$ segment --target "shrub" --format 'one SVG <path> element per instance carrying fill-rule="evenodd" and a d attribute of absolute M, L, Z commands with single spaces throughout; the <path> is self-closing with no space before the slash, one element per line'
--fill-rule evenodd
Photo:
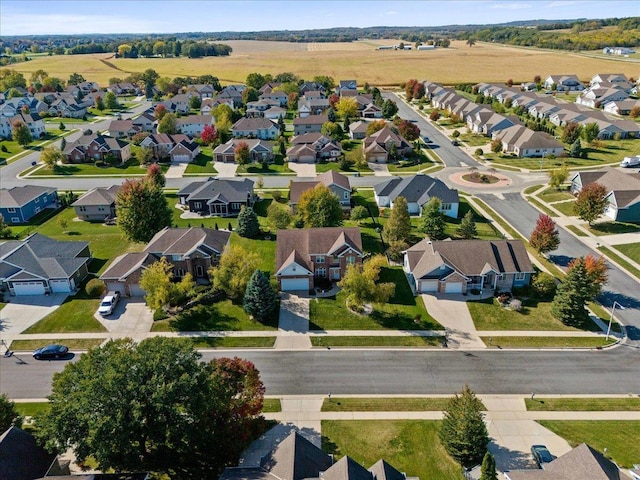
<path fill-rule="evenodd" d="M 343 150 L 347 150 L 350 149 L 351 145 L 351 141 L 347 139 L 341 141 L 341 147 Z"/>
<path fill-rule="evenodd" d="M 92 298 L 98 298 L 103 295 L 105 291 L 105 287 L 104 282 L 97 278 L 93 278 L 88 282 L 85 287 L 85 291 L 88 296 Z"/>
<path fill-rule="evenodd" d="M 518 299 L 513 299 L 509 304 L 509 308 L 514 311 L 518 311 L 518 312 L 522 310 L 522 301 Z"/>
<path fill-rule="evenodd" d="M 483 149 L 479 148 L 478 147 L 475 151 L 475 154 L 476 156 L 480 156 L 484 155 Z"/>
<path fill-rule="evenodd" d="M 8 152 L 7 147 L 3 144 L 0 149 L 1 151 L 6 153 Z"/>
<path fill-rule="evenodd" d="M 534 292 L 537 296 L 543 299 L 549 299 L 554 297 L 556 290 L 557 285 L 556 280 L 553 276 L 545 272 L 539 272 L 535 277 L 531 285 Z"/>
<path fill-rule="evenodd" d="M 153 321 L 159 321 L 168 318 L 168 314 L 167 313 L 164 309 L 160 308 L 160 309 L 155 310 L 153 314 Z"/>
<path fill-rule="evenodd" d="M 272 192 L 272 197 L 274 201 L 279 202 L 282 197 L 282 192 L 278 190 L 276 190 Z"/>
<path fill-rule="evenodd" d="M 469 293 L 473 295 L 480 295 L 481 291 L 480 290 L 476 288 L 472 288 Z"/>

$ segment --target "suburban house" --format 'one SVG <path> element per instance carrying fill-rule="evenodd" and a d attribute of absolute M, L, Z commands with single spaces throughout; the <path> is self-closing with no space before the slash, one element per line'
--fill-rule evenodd
<path fill-rule="evenodd" d="M 440 199 L 442 204 L 441 209 L 443 214 L 452 218 L 457 218 L 459 206 L 459 197 L 457 189 L 451 189 L 444 184 L 441 180 L 425 175 L 420 174 L 408 177 L 393 177 L 386 181 L 379 183 L 374 186 L 374 197 L 377 205 L 381 208 L 393 208 L 394 202 L 400 195 L 407 200 L 409 215 L 421 215 L 423 206 L 433 197 Z"/>
<path fill-rule="evenodd" d="M 0 434 L 0 478 L 4 480 L 33 480 L 42 478 L 46 476 L 50 478 L 55 475 L 69 475 L 70 471 L 67 463 L 60 461 L 55 453 L 51 453 L 38 444 L 34 436 L 30 433 L 15 426 L 11 426 Z M 72 477 L 65 477 L 68 480 L 72 480 Z"/>
<path fill-rule="evenodd" d="M 209 99 L 203 99 L 200 110 L 201 114 L 211 114 L 211 111 L 219 105 L 226 105 L 233 109 L 234 108 L 234 102 L 232 98 L 223 98 L 219 96 Z"/>
<path fill-rule="evenodd" d="M 173 278 L 178 281 L 189 272 L 197 283 L 209 283 L 208 270 L 211 266 L 216 266 L 222 253 L 229 242 L 231 232 L 206 228 L 172 228 L 166 227 L 154 236 L 142 252 L 128 253 L 118 256 L 99 278 L 104 281 L 107 291 L 119 291 L 122 295 L 135 296 L 144 296 L 146 292 L 138 285 L 144 269 L 164 257 L 173 268 Z"/>
<path fill-rule="evenodd" d="M 258 138 L 264 140 L 272 140 L 278 137 L 280 133 L 279 130 L 278 125 L 269 119 L 259 117 L 249 118 L 243 117 L 236 122 L 232 127 L 232 134 L 234 138 L 240 138 L 244 137 L 251 138 Z"/>
<path fill-rule="evenodd" d="M 367 129 L 370 122 L 363 120 L 359 120 L 349 124 L 349 134 L 350 138 L 356 140 L 360 140 L 365 138 Z"/>
<path fill-rule="evenodd" d="M 357 84 L 356 80 L 340 80 L 337 88 L 336 89 L 336 93 L 340 96 L 352 96 L 357 94 Z"/>
<path fill-rule="evenodd" d="M 274 161 L 273 142 L 257 139 L 231 139 L 225 143 L 217 146 L 213 151 L 213 155 L 214 161 L 220 162 L 231 163 L 235 163 L 235 150 L 238 145 L 243 142 L 246 143 L 249 149 L 252 162 L 256 162 L 261 163 L 265 161 L 270 162 Z"/>
<path fill-rule="evenodd" d="M 44 102 L 36 98 L 27 96 L 23 97 L 15 97 L 7 100 L 0 105 L 0 116 L 12 117 L 22 112 L 25 107 L 27 108 L 30 113 L 39 114 L 47 113 L 48 109 L 48 105 Z"/>
<path fill-rule="evenodd" d="M 0 137 L 8 139 L 13 137 L 13 125 L 17 122 L 21 122 L 27 126 L 32 137 L 32 138 L 37 139 L 46 135 L 46 131 L 44 123 L 38 114 L 34 113 L 33 114 L 19 113 L 11 117 L 0 116 Z"/>
<path fill-rule="evenodd" d="M 629 79 L 623 74 L 596 74 L 591 77 L 590 84 L 592 86 L 596 84 L 600 84 L 606 82 L 619 84 L 623 85 L 629 83 Z"/>
<path fill-rule="evenodd" d="M 283 91 L 277 91 L 271 90 L 263 93 L 259 96 L 259 100 L 269 100 L 277 102 L 280 107 L 286 107 L 288 98 L 288 94 Z"/>
<path fill-rule="evenodd" d="M 387 163 L 390 159 L 391 152 L 395 148 L 398 158 L 412 151 L 413 147 L 412 144 L 399 134 L 388 127 L 382 129 L 365 138 L 363 143 L 364 153 L 367 162 L 380 163 Z"/>
<path fill-rule="evenodd" d="M 82 282 L 88 273 L 88 265 L 91 260 L 88 242 L 72 241 L 60 241 L 35 233 L 22 240 L 14 240 L 0 243 L 0 290 L 8 289 L 10 295 L 39 295 L 47 293 L 68 293 L 74 291 Z"/>
<path fill-rule="evenodd" d="M 492 139 L 501 139 L 503 152 L 513 153 L 520 157 L 540 157 L 553 155 L 557 157 L 564 154 L 564 145 L 558 141 L 552 136 L 544 132 L 535 131 L 521 125 L 515 125 L 493 133 Z"/>
<path fill-rule="evenodd" d="M 191 84 L 186 87 L 186 93 L 193 93 L 197 94 L 200 98 L 202 100 L 209 98 L 211 98 L 215 95 L 216 91 L 213 85 L 209 84 Z"/>
<path fill-rule="evenodd" d="M 577 195 L 584 186 L 596 182 L 603 185 L 608 192 L 606 198 L 608 202 L 604 215 L 614 221 L 627 222 L 640 222 L 640 173 L 628 173 L 612 168 L 606 170 L 578 172 L 570 178 L 571 184 L 571 192 Z"/>
<path fill-rule="evenodd" d="M 120 139 L 121 138 L 131 138 L 135 134 L 140 132 L 140 128 L 134 125 L 133 121 L 129 119 L 125 120 L 112 120 L 109 125 L 107 132 L 111 137 Z"/>
<path fill-rule="evenodd" d="M 278 112 L 280 113 L 274 118 L 278 119 L 281 114 L 284 118 L 286 115 L 286 109 L 280 107 L 279 101 L 267 99 L 260 99 L 262 100 L 247 102 L 246 107 L 246 117 L 259 117 L 272 118 L 271 114 Z"/>
<path fill-rule="evenodd" d="M 232 101 L 232 108 L 236 108 L 243 105 L 242 94 L 246 87 L 243 85 L 228 85 L 215 96 L 214 99 L 220 102 L 225 102 Z"/>
<path fill-rule="evenodd" d="M 147 132 L 151 133 L 155 130 L 156 120 L 153 114 L 145 112 L 139 116 L 132 120 L 133 126 L 137 128 L 142 132 Z"/>
<path fill-rule="evenodd" d="M 254 182 L 247 178 L 240 180 L 210 178 L 204 181 L 193 182 L 183 187 L 178 193 L 180 205 L 188 207 L 190 211 L 206 215 L 220 216 L 224 217 L 231 216 L 237 216 L 243 206 L 253 206 L 256 199 L 253 192 Z"/>
<path fill-rule="evenodd" d="M 115 83 L 108 86 L 107 90 L 113 93 L 118 96 L 137 95 L 141 95 L 142 91 L 139 86 L 133 83 L 123 82 L 121 83 Z"/>
<path fill-rule="evenodd" d="M 631 476 L 627 475 L 625 471 L 620 470 L 616 464 L 584 442 L 563 455 L 546 464 L 544 469 L 514 470 L 504 472 L 505 480 L 568 480 L 581 479 L 604 480 L 632 480 Z"/>
<path fill-rule="evenodd" d="M 187 163 L 192 161 L 200 152 L 200 148 L 198 144 L 194 142 L 185 134 L 176 134 L 172 135 L 166 134 L 156 134 L 148 135 L 140 144 L 142 147 L 151 148 L 155 158 L 159 160 L 167 158 L 170 158 L 172 162 L 181 163 Z"/>
<path fill-rule="evenodd" d="M 342 154 L 342 150 L 341 146 L 329 137 L 318 132 L 303 134 L 293 137 L 291 141 L 292 145 L 286 152 L 289 161 L 301 163 L 314 163 L 320 160 L 326 159 L 331 160 L 336 160 Z"/>
<path fill-rule="evenodd" d="M 578 80 L 577 75 L 550 75 L 544 80 L 543 84 L 545 89 L 550 90 L 555 90 L 560 92 L 569 91 L 580 91 L 585 89 L 584 84 Z"/>
<path fill-rule="evenodd" d="M 208 125 L 213 126 L 215 123 L 215 118 L 210 115 L 189 115 L 176 118 L 176 127 L 178 132 L 193 137 L 200 136 L 204 127 Z"/>
<path fill-rule="evenodd" d="M 326 172 L 317 176 L 315 181 L 292 181 L 290 185 L 289 205 L 291 206 L 293 213 L 295 213 L 297 204 L 301 194 L 306 191 L 315 187 L 320 184 L 324 185 L 332 191 L 338 198 L 343 209 L 350 210 L 351 204 L 351 188 L 349 178 L 344 175 L 332 170 Z"/>
<path fill-rule="evenodd" d="M 485 108 L 474 113 L 467 117 L 467 125 L 470 130 L 475 133 L 490 136 L 497 131 L 503 130 L 514 125 L 514 122 L 510 119 L 489 109 Z"/>
<path fill-rule="evenodd" d="M 114 185 L 108 188 L 102 187 L 98 187 L 91 189 L 78 198 L 72 205 L 78 218 L 85 221 L 98 221 L 103 222 L 116 217 L 116 195 L 120 188 L 120 185 Z"/>
<path fill-rule="evenodd" d="M 179 114 L 189 114 L 190 110 L 190 98 L 196 94 L 193 93 L 189 93 L 185 94 L 179 94 L 175 95 L 169 99 L 158 103 L 164 105 L 168 113 L 169 112 Z M 152 106 L 156 108 L 158 104 Z"/>
<path fill-rule="evenodd" d="M 283 230 L 277 230 L 276 259 L 275 269 L 278 286 L 281 291 L 309 291 L 315 287 L 315 278 L 320 278 L 331 282 L 340 280 L 346 272 L 348 266 L 361 263 L 363 258 L 363 252 L 361 235 L 359 227 L 328 227 L 324 228 L 314 228 Z"/>
<path fill-rule="evenodd" d="M 248 466 L 227 467 L 218 480 L 306 480 L 406 480 L 406 476 L 382 459 L 367 469 L 347 455 L 334 463 L 333 456 L 326 453 L 294 430 L 261 459 L 259 466 Z M 420 480 L 416 476 L 411 480 Z"/>
<path fill-rule="evenodd" d="M 613 101 L 620 101 L 628 99 L 629 95 L 625 90 L 618 88 L 592 87 L 583 91 L 576 99 L 576 103 L 592 108 L 599 108 L 606 103 Z"/>
<path fill-rule="evenodd" d="M 317 82 L 309 81 L 302 83 L 299 87 L 299 91 L 300 95 L 304 96 L 311 91 L 317 91 L 321 93 L 325 96 L 327 90 L 325 86 Z"/>
<path fill-rule="evenodd" d="M 94 162 L 99 160 L 104 161 L 110 156 L 114 157 L 121 163 L 126 161 L 131 157 L 130 146 L 126 141 L 99 134 L 90 134 L 88 135 L 83 135 L 75 141 L 68 143 L 62 153 L 68 162 L 73 163 L 77 163 Z"/>
<path fill-rule="evenodd" d="M 0 212 L 6 224 L 19 224 L 28 222 L 32 217 L 41 211 L 46 208 L 56 208 L 59 206 L 57 188 L 28 185 L 6 189 L 4 188 L 0 189 Z"/>
<path fill-rule="evenodd" d="M 300 135 L 306 133 L 316 133 L 320 132 L 324 123 L 328 122 L 328 115 L 309 115 L 302 118 L 298 117 L 293 120 L 294 130 L 294 135 Z"/>
<path fill-rule="evenodd" d="M 516 287 L 529 285 L 532 276 L 535 272 L 522 240 L 456 240 L 434 241 L 424 239 L 406 250 L 404 254 L 404 269 L 415 292 L 420 293 L 430 292 L 466 294 L 470 289 L 506 291 Z"/>
<path fill-rule="evenodd" d="M 628 99 L 629 100 L 615 101 L 610 101 L 603 104 L 603 111 L 607 113 L 623 116 L 624 115 L 629 115 L 632 109 L 636 108 L 640 108 L 640 100 Z"/>
<path fill-rule="evenodd" d="M 330 107 L 330 103 L 328 99 L 323 97 L 317 98 L 313 98 L 301 97 L 298 102 L 298 116 L 301 118 L 307 117 L 311 115 L 320 115 L 325 113 Z"/>

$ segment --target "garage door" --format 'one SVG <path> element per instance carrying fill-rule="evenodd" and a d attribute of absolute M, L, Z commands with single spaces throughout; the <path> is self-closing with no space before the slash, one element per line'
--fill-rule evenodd
<path fill-rule="evenodd" d="M 173 157 L 173 161 L 177 163 L 189 163 L 190 161 L 190 159 L 188 155 L 174 155 Z"/>
<path fill-rule="evenodd" d="M 450 283 L 447 283 L 445 287 L 445 293 L 462 293 L 462 288 L 463 284 L 460 282 L 454 282 Z"/>
<path fill-rule="evenodd" d="M 71 289 L 67 280 L 50 280 L 50 284 L 51 290 L 54 293 L 66 293 L 71 291 Z"/>
<path fill-rule="evenodd" d="M 436 292 L 438 289 L 438 280 L 425 280 L 421 281 L 421 292 Z"/>
<path fill-rule="evenodd" d="M 281 291 L 294 291 L 309 290 L 309 282 L 307 278 L 297 278 L 293 279 L 281 279 Z"/>
<path fill-rule="evenodd" d="M 299 157 L 299 163 L 315 163 L 316 160 L 315 155 L 304 155 Z"/>
<path fill-rule="evenodd" d="M 146 292 L 138 285 L 140 284 L 131 284 L 130 287 L 130 296 L 133 297 L 142 297 L 146 295 Z"/>
<path fill-rule="evenodd" d="M 45 287 L 44 282 L 23 282 L 19 283 L 14 283 L 13 286 L 16 295 L 39 295 L 45 293 Z"/>
<path fill-rule="evenodd" d="M 120 293 L 121 295 L 125 295 L 126 293 L 125 288 L 125 284 L 121 282 L 107 282 L 106 285 L 107 291 L 116 291 Z"/>

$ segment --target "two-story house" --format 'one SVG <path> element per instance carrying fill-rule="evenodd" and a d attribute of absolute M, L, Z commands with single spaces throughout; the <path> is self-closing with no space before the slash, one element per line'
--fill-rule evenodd
<path fill-rule="evenodd" d="M 296 208 L 301 194 L 306 191 L 315 187 L 320 184 L 329 188 L 338 198 L 343 209 L 349 211 L 351 206 L 351 188 L 349 178 L 344 175 L 332 170 L 326 172 L 317 176 L 315 181 L 292 181 L 290 185 L 289 205 L 294 213 L 296 213 Z"/>
<path fill-rule="evenodd" d="M 206 125 L 213 126 L 215 123 L 215 118 L 211 115 L 187 115 L 189 116 L 178 117 L 176 120 L 176 127 L 178 132 L 192 137 L 199 137 Z"/>
<path fill-rule="evenodd" d="M 115 219 L 116 215 L 116 195 L 120 188 L 120 185 L 114 185 L 108 188 L 102 187 L 98 187 L 91 189 L 78 198 L 72 205 L 76 213 L 77 218 L 86 221 L 96 221 L 103 222 L 110 219 Z"/>
<path fill-rule="evenodd" d="M 329 137 L 320 133 L 306 133 L 293 137 L 292 141 L 292 146 L 288 148 L 286 152 L 288 160 L 299 163 L 314 163 L 321 160 L 337 160 L 342 153 L 341 145 L 334 141 Z"/>
<path fill-rule="evenodd" d="M 272 140 L 278 137 L 280 133 L 277 124 L 266 118 L 255 117 L 257 118 L 240 118 L 232 127 L 232 134 L 234 138 L 240 138 L 244 137 L 249 138 L 258 138 L 264 140 Z"/>
<path fill-rule="evenodd" d="M 235 150 L 240 143 L 243 142 L 248 145 L 251 161 L 260 163 L 265 162 L 272 162 L 274 159 L 273 146 L 273 142 L 257 139 L 231 139 L 225 143 L 217 146 L 213 151 L 214 161 L 220 162 L 231 163 L 235 163 Z"/>
<path fill-rule="evenodd" d="M 324 123 L 328 122 L 328 115 L 309 115 L 303 118 L 296 118 L 293 120 L 294 130 L 294 135 L 301 135 L 305 133 L 316 133 L 320 132 Z"/>
<path fill-rule="evenodd" d="M 385 163 L 389 161 L 392 153 L 394 148 L 398 156 L 404 155 L 413 149 L 412 144 L 399 134 L 395 132 L 389 127 L 386 127 L 368 136 L 364 140 L 363 145 L 365 157 L 368 162 L 379 163 Z"/>
<path fill-rule="evenodd" d="M 32 217 L 41 211 L 46 208 L 56 208 L 59 206 L 57 188 L 28 185 L 6 189 L 4 188 L 0 189 L 0 212 L 6 224 L 20 224 L 28 222 Z"/>
<path fill-rule="evenodd" d="M 94 133 L 87 135 L 83 135 L 75 141 L 67 143 L 66 147 L 62 152 L 68 162 L 73 163 L 79 163 L 101 161 L 105 161 L 109 156 L 113 156 L 121 163 L 126 161 L 131 157 L 130 146 L 126 141 Z"/>

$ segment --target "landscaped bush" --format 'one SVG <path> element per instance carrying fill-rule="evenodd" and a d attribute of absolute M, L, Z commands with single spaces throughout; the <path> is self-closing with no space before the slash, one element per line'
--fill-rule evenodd
<path fill-rule="evenodd" d="M 472 295 L 480 295 L 481 291 L 480 290 L 476 288 L 473 288 L 468 292 Z"/>
<path fill-rule="evenodd" d="M 99 298 L 103 294 L 105 290 L 105 286 L 103 282 L 97 278 L 93 278 L 86 283 L 85 290 L 86 294 L 90 297 L 95 298 Z"/>
<path fill-rule="evenodd" d="M 518 299 L 514 299 L 509 302 L 509 308 L 512 310 L 517 311 L 521 311 L 522 309 L 522 301 Z"/>
<path fill-rule="evenodd" d="M 168 318 L 168 314 L 167 313 L 164 309 L 160 308 L 160 309 L 155 310 L 153 314 L 153 321 L 159 321 Z"/>
<path fill-rule="evenodd" d="M 479 148 L 475 150 L 475 154 L 476 156 L 480 156 L 484 155 L 483 149 Z"/>
<path fill-rule="evenodd" d="M 534 278 L 531 286 L 534 292 L 539 298 L 546 299 L 550 299 L 554 297 L 556 290 L 557 285 L 555 277 L 545 272 L 539 272 Z"/>
<path fill-rule="evenodd" d="M 282 192 L 278 190 L 274 190 L 276 191 L 271 192 L 273 200 L 277 202 L 279 202 L 282 197 Z"/>

